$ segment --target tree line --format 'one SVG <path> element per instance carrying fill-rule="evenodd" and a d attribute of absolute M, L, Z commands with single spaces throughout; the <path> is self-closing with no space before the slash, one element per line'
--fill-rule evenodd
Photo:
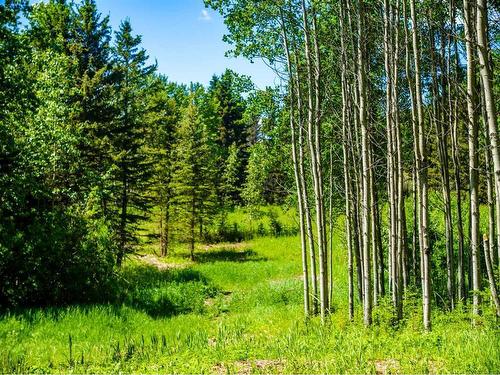
<path fill-rule="evenodd" d="M 499 317 L 498 274 L 500 255 L 500 160 L 498 145 L 498 47 L 498 3 L 485 1 L 349 0 L 284 0 L 272 2 L 229 0 L 205 0 L 206 5 L 220 11 L 229 30 L 225 38 L 232 46 L 231 53 L 252 59 L 263 58 L 284 81 L 283 94 L 289 118 L 289 133 L 286 140 L 291 146 L 296 199 L 299 214 L 304 287 L 304 312 L 306 316 L 319 314 L 323 321 L 335 308 L 331 300 L 336 292 L 332 281 L 334 244 L 333 232 L 338 216 L 344 224 L 347 261 L 349 318 L 354 320 L 355 304 L 360 303 L 365 325 L 372 325 L 373 308 L 386 296 L 392 301 L 394 322 L 402 320 L 404 300 L 416 291 L 421 297 L 423 328 L 430 330 L 432 308 L 452 310 L 470 303 L 475 321 L 490 302 Z"/>
<path fill-rule="evenodd" d="M 258 91 L 249 78 L 229 70 L 214 76 L 207 87 L 195 83 L 188 85 L 175 84 L 157 72 L 156 64 L 150 64 L 147 52 L 141 45 L 141 36 L 134 34 L 129 18 L 122 21 L 117 31 L 112 30 L 108 16 L 101 15 L 94 0 L 83 0 L 76 3 L 58 0 L 30 4 L 22 0 L 7 0 L 0 7 L 0 306 L 41 305 L 70 302 L 86 302 L 109 298 L 106 294 L 126 256 L 136 250 L 143 220 L 156 220 L 160 230 L 160 253 L 165 257 L 173 240 L 187 243 L 194 258 L 194 243 L 206 236 L 206 227 L 218 221 L 223 232 L 224 214 L 235 206 L 282 202 L 287 190 L 279 187 L 276 176 L 286 175 L 286 170 L 280 161 L 280 144 L 276 140 L 280 128 L 282 113 L 277 91 L 270 88 Z M 277 155 L 266 163 L 260 163 L 264 156 Z"/>

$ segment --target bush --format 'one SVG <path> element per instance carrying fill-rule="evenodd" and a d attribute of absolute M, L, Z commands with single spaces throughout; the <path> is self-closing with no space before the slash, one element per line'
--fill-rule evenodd
<path fill-rule="evenodd" d="M 53 305 L 72 303 L 83 303 L 106 300 L 112 296 L 114 285 L 114 253 L 111 239 L 106 226 L 101 223 L 88 223 L 82 217 L 57 210 L 47 210 L 5 220 L 0 225 L 0 306 L 7 307 Z"/>

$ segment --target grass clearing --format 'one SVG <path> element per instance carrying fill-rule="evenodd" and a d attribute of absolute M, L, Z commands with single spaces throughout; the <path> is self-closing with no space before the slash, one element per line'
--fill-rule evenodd
<path fill-rule="evenodd" d="M 0 318 L 0 369 L 2 373 L 28 372 L 33 373 L 157 372 L 180 373 L 383 373 L 387 372 L 412 373 L 497 373 L 500 368 L 500 331 L 490 312 L 486 310 L 482 325 L 471 327 L 469 313 L 461 309 L 451 314 L 434 312 L 433 331 L 427 334 L 421 330 L 419 299 L 410 299 L 405 309 L 405 318 L 399 327 L 392 327 L 389 309 L 381 305 L 374 313 L 375 325 L 369 329 L 363 328 L 359 314 L 353 324 L 347 321 L 345 256 L 340 240 L 336 238 L 335 311 L 325 327 L 315 317 L 305 324 L 303 320 L 301 266 L 298 237 L 263 237 L 238 245 L 199 246 L 197 262 L 186 262 L 187 251 L 180 248 L 166 262 L 183 266 L 163 269 L 145 263 L 138 257 L 130 259 L 124 268 L 121 303 L 117 304 L 35 309 L 6 313 Z"/>

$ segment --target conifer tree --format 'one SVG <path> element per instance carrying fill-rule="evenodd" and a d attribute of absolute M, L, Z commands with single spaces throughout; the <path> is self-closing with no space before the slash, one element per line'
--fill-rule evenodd
<path fill-rule="evenodd" d="M 170 241 L 170 237 L 172 202 L 173 191 L 172 189 L 173 155 L 175 140 L 175 126 L 178 122 L 180 117 L 180 107 L 172 97 L 172 91 L 165 77 L 161 76 L 153 78 L 152 86 L 147 99 L 147 111 L 146 122 L 148 127 L 147 138 L 147 146 L 151 155 L 154 166 L 154 172 L 152 178 L 152 186 L 155 202 L 159 205 L 160 215 L 159 221 L 160 253 L 163 257 L 167 255 Z"/>
<path fill-rule="evenodd" d="M 234 142 L 229 148 L 229 154 L 226 160 L 224 171 L 222 177 L 222 184 L 221 188 L 224 202 L 225 205 L 232 207 L 238 203 L 241 183 L 239 173 L 241 162 L 239 149 Z"/>
<path fill-rule="evenodd" d="M 117 265 L 120 266 L 125 255 L 131 248 L 136 241 L 135 230 L 139 221 L 144 217 L 142 213 L 146 212 L 149 207 L 149 200 L 145 193 L 148 187 L 151 170 L 151 164 L 144 146 L 145 137 L 146 93 L 149 89 L 148 80 L 155 70 L 157 66 L 147 64 L 148 57 L 145 50 L 140 47 L 141 37 L 132 35 L 132 29 L 129 19 L 121 23 L 119 30 L 116 34 L 114 72 L 116 81 L 114 87 L 118 114 L 113 123 L 111 143 L 112 160 L 113 164 L 109 187 L 114 199 L 113 215 L 112 224 L 115 228 L 119 248 L 117 256 Z"/>
<path fill-rule="evenodd" d="M 110 166 L 109 153 L 110 124 L 116 113 L 112 105 L 111 67 L 111 49 L 110 45 L 111 31 L 109 24 L 109 16 L 101 17 L 94 0 L 85 0 L 76 8 L 74 24 L 71 30 L 71 39 L 70 52 L 77 64 L 74 80 L 75 86 L 74 105 L 76 109 L 74 115 L 77 129 L 82 135 L 79 146 L 82 156 L 85 169 L 81 188 L 88 194 L 91 190 L 97 197 L 98 203 L 101 216 L 106 217 L 107 206 L 109 198 L 109 192 L 105 191 L 104 177 Z"/>
<path fill-rule="evenodd" d="M 190 251 L 191 259 L 194 259 L 194 248 L 196 237 L 196 226 L 199 225 L 199 235 L 203 235 L 203 226 L 213 213 L 216 200 L 216 194 L 214 180 L 216 174 L 213 154 L 209 144 L 207 130 L 203 123 L 198 109 L 194 102 L 193 94 L 191 94 L 189 104 L 184 110 L 176 133 L 177 141 L 175 152 L 175 164 L 172 184 L 174 193 L 174 200 L 181 228 L 186 235 Z"/>

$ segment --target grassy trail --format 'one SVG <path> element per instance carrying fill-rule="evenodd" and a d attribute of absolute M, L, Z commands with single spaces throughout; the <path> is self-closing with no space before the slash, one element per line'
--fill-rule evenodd
<path fill-rule="evenodd" d="M 497 324 L 487 317 L 478 328 L 471 328 L 468 313 L 435 314 L 434 329 L 430 334 L 421 331 L 419 300 L 407 306 L 405 319 L 401 327 L 391 327 L 389 309 L 381 307 L 375 310 L 375 326 L 366 330 L 361 324 L 359 315 L 354 323 L 348 322 L 345 301 L 347 293 L 344 253 L 340 239 L 336 241 L 334 304 L 336 310 L 327 326 L 323 328 L 315 317 L 305 325 L 303 319 L 300 253 L 297 237 L 268 238 L 263 237 L 241 245 L 201 246 L 195 262 L 187 261 L 187 252 L 179 251 L 165 262 L 151 255 L 138 259 L 130 259 L 125 267 L 120 287 L 123 294 L 119 304 L 99 305 L 26 310 L 7 314 L 0 318 L 0 372 L 81 372 L 239 373 L 381 373 L 388 372 L 415 373 L 457 372 L 494 373 L 500 370 L 500 336 Z"/>

